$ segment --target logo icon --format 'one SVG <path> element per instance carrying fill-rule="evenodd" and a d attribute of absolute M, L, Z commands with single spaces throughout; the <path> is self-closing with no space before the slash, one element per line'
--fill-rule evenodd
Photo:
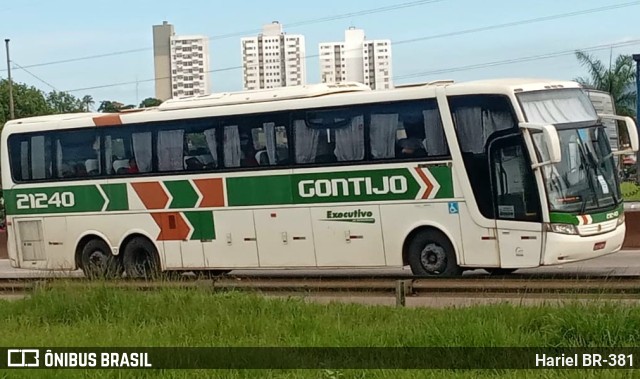
<path fill-rule="evenodd" d="M 449 202 L 448 205 L 449 210 L 449 214 L 457 214 L 459 213 L 459 209 L 458 204 L 457 202 Z"/>
<path fill-rule="evenodd" d="M 8 349 L 7 354 L 7 367 L 39 367 L 39 349 Z"/>

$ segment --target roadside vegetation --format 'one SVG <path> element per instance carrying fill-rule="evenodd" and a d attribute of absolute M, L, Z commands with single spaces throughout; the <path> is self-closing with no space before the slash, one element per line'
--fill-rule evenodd
<path fill-rule="evenodd" d="M 640 201 L 640 184 L 633 182 L 628 181 L 621 183 L 621 190 L 623 197 L 624 201 L 629 202 L 635 202 Z"/>
<path fill-rule="evenodd" d="M 640 344 L 640 308 L 603 302 L 595 302 L 589 305 L 571 303 L 561 307 L 549 306 L 521 307 L 510 305 L 468 307 L 455 309 L 401 308 L 347 304 L 319 305 L 296 299 L 267 298 L 244 293 L 213 293 L 204 289 L 172 289 L 144 292 L 95 286 L 90 289 L 64 287 L 42 290 L 23 300 L 0 301 L 1 344 L 10 347 L 211 347 L 215 346 L 338 347 L 389 346 L 404 347 L 453 346 L 552 347 L 631 347 Z M 333 370 L 210 370 L 72 370 L 33 370 L 0 372 L 0 377 L 46 377 L 67 378 L 91 376 L 99 378 L 146 377 L 181 378 L 191 377 L 248 378 L 419 378 L 534 377 L 553 378 L 628 377 L 632 371 L 559 370 L 515 371 Z"/>

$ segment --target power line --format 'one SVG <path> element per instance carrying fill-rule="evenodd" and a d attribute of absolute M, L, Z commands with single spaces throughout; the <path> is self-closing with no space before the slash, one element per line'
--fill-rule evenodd
<path fill-rule="evenodd" d="M 55 87 L 39 77 L 34 74 L 22 66 L 15 62 L 15 60 L 11 60 L 14 65 L 28 73 L 30 75 L 46 85 L 52 88 L 54 91 L 58 91 Z"/>
<path fill-rule="evenodd" d="M 448 0 L 420 0 L 415 1 L 365 10 L 331 16 L 326 16 L 319 18 L 296 22 L 288 24 L 282 24 L 288 28 L 294 28 L 306 25 L 338 20 L 346 18 L 366 15 L 385 12 L 439 2 Z M 54 61 L 32 64 L 25 66 L 27 68 L 39 67 L 58 64 L 69 63 L 79 61 L 103 58 L 112 56 L 123 55 L 140 52 L 148 51 L 154 49 L 151 47 L 146 47 L 112 52 L 94 55 L 66 59 Z M 210 36 L 206 38 L 208 41 L 218 40 L 258 33 L 262 32 L 262 29 L 253 29 L 244 31 L 218 35 Z M 6 69 L 0 69 L 0 71 L 6 71 Z"/>
<path fill-rule="evenodd" d="M 492 25 L 478 28 L 467 29 L 453 32 L 444 33 L 392 42 L 392 46 L 407 44 L 433 39 L 450 37 L 456 35 L 470 34 L 484 31 L 521 25 L 547 21 L 593 13 L 602 12 L 610 10 L 633 6 L 640 5 L 640 0 L 630 2 L 576 11 L 541 17 L 506 23 Z M 113 87 L 117 86 L 134 84 L 138 82 L 145 82 L 169 79 L 172 77 L 168 76 L 166 77 L 155 78 L 136 81 L 131 81 L 102 85 L 81 88 L 69 90 L 66 92 L 75 92 Z M 244 66 L 234 66 L 218 69 L 214 69 L 202 72 L 203 73 L 212 73 L 236 70 L 242 69 Z M 320 54 L 306 55 L 305 60 L 312 58 L 319 57 Z"/>
<path fill-rule="evenodd" d="M 440 38 L 455 36 L 485 31 L 523 25 L 565 18 L 578 16 L 586 14 L 602 12 L 610 10 L 623 8 L 638 5 L 640 5 L 640 1 L 633 1 L 629 2 L 594 8 L 578 11 L 564 13 L 511 22 L 475 28 L 458 31 L 450 32 L 429 36 L 410 39 L 405 40 L 394 43 L 394 45 L 398 45 L 403 44 Z"/>
<path fill-rule="evenodd" d="M 397 80 L 422 77 L 432 75 L 456 72 L 510 64 L 546 59 L 575 54 L 576 50 L 585 51 L 591 51 L 606 50 L 615 47 L 619 47 L 630 46 L 640 44 L 640 39 L 639 39 L 617 43 L 593 46 L 579 49 L 567 50 L 537 55 L 516 58 L 512 58 L 504 60 L 481 63 L 455 67 L 433 70 L 396 76 L 392 79 Z"/>

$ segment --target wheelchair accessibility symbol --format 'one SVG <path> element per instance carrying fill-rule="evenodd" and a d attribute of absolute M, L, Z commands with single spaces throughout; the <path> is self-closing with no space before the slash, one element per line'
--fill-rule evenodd
<path fill-rule="evenodd" d="M 452 214 L 458 214 L 459 212 L 458 203 L 456 202 L 449 202 L 448 205 L 449 209 L 449 213 Z"/>

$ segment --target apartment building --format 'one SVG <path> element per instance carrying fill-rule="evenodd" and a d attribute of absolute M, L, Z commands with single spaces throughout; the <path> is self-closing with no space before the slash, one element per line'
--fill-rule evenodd
<path fill-rule="evenodd" d="M 264 25 L 262 33 L 254 37 L 246 37 L 241 39 L 243 70 L 243 86 L 245 90 L 250 90 L 281 87 L 302 85 L 306 84 L 305 40 L 303 35 L 289 35 L 284 33 L 282 26 L 277 21 L 270 24 Z"/>
<path fill-rule="evenodd" d="M 208 47 L 208 38 L 205 36 L 195 36 L 172 36 L 170 40 L 171 52 L 171 72 L 172 98 L 178 98 L 210 94 L 209 52 Z"/>
<path fill-rule="evenodd" d="M 392 77 L 392 56 L 390 40 L 367 40 L 363 30 L 352 27 L 345 31 L 345 40 L 341 42 L 328 42 L 319 44 L 321 80 L 324 83 L 335 83 L 347 81 L 353 81 L 363 83 L 374 89 L 388 89 L 393 88 Z"/>
<path fill-rule="evenodd" d="M 164 20 L 163 24 L 153 26 L 154 63 L 155 79 L 155 97 L 163 101 L 170 99 L 209 94 L 210 90 L 209 55 L 208 42 L 207 36 L 193 35 L 176 36 L 173 25 Z"/>

